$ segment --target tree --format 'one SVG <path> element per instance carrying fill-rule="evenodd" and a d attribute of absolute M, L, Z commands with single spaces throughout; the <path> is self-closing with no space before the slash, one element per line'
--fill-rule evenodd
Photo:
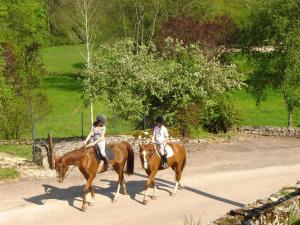
<path fill-rule="evenodd" d="M 8 139 L 13 138 L 20 138 L 24 132 L 28 130 L 31 126 L 29 105 L 32 101 L 37 119 L 41 119 L 46 116 L 50 109 L 50 103 L 41 88 L 41 77 L 45 72 L 39 53 L 39 49 L 44 40 L 43 34 L 46 28 L 45 16 L 41 2 L 27 0 L 23 1 L 14 1 L 2 0 L 0 19 L 0 25 L 4 32 L 0 34 L 0 87 L 3 91 L 0 95 L 0 136 Z"/>
<path fill-rule="evenodd" d="M 112 45 L 104 45 L 100 55 L 101 59 L 96 62 L 92 77 L 90 79 L 93 84 L 92 88 L 92 92 L 95 97 L 104 99 L 118 111 L 123 117 L 139 120 L 145 115 L 152 116 L 159 112 L 165 114 L 170 124 L 177 125 L 180 127 L 183 135 L 187 135 L 189 125 L 184 118 L 188 115 L 188 109 L 194 105 L 204 105 L 210 101 L 213 101 L 213 96 L 223 94 L 229 90 L 240 87 L 243 84 L 241 75 L 237 73 L 234 66 L 225 66 L 216 61 L 207 59 L 197 45 L 193 45 L 186 47 L 180 43 L 168 38 L 166 51 L 161 57 L 153 45 L 149 53 L 147 45 L 141 45 L 139 52 L 135 53 L 134 48 L 134 42 L 130 40 L 116 42 Z M 86 84 L 86 90 L 88 90 L 88 85 Z"/>
<path fill-rule="evenodd" d="M 292 126 L 292 116 L 296 108 L 300 108 L 300 27 L 294 30 L 286 36 L 285 45 L 287 47 L 286 60 L 286 67 L 284 72 L 283 79 L 282 89 L 285 103 L 287 108 L 288 114 L 288 127 L 291 128 Z"/>
<path fill-rule="evenodd" d="M 275 0 L 273 1 L 262 1 L 257 5 L 257 9 L 253 13 L 253 22 L 247 31 L 245 31 L 244 42 L 247 48 L 257 61 L 254 73 L 249 80 L 249 86 L 258 103 L 266 97 L 266 88 L 272 88 L 281 91 L 288 113 L 288 127 L 292 127 L 292 115 L 294 111 L 298 106 L 298 90 L 297 86 L 298 74 L 296 67 L 298 66 L 299 39 L 300 1 Z M 251 52 L 251 47 L 258 47 L 261 46 L 272 46 L 275 51 L 265 52 Z"/>

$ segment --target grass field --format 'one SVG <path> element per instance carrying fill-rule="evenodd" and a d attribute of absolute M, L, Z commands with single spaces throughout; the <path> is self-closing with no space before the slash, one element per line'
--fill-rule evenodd
<path fill-rule="evenodd" d="M 84 60 L 82 54 L 82 46 L 61 46 L 43 49 L 42 54 L 46 67 L 49 72 L 49 75 L 45 76 L 43 82 L 43 86 L 52 104 L 52 110 L 45 120 L 37 122 L 36 127 L 36 137 L 46 137 L 49 132 L 51 132 L 53 136 L 63 137 L 72 136 L 81 136 L 81 118 L 83 114 L 83 119 L 84 137 L 89 131 L 90 126 L 89 113 L 89 108 L 84 106 L 82 99 L 82 81 L 79 76 Z M 107 107 L 104 103 L 95 102 L 94 107 L 94 118 L 97 114 L 104 113 L 107 117 L 107 122 L 108 134 L 113 134 L 114 132 L 112 108 Z M 116 132 L 118 133 L 134 129 L 132 122 L 116 118 Z M 26 137 L 30 137 L 29 133 Z"/>
<path fill-rule="evenodd" d="M 81 98 L 81 81 L 79 77 L 80 70 L 84 61 L 81 51 L 83 50 L 83 46 L 60 46 L 43 49 L 42 53 L 46 67 L 50 74 L 43 79 L 43 86 L 53 105 L 52 111 L 45 121 L 41 121 L 36 124 L 36 132 L 38 137 L 45 137 L 49 131 L 55 136 L 81 136 L 81 115 L 83 112 L 84 118 L 84 135 L 86 135 L 89 129 L 89 109 L 84 107 Z M 267 100 L 258 107 L 256 107 L 255 102 L 245 90 L 241 90 L 233 93 L 234 101 L 237 107 L 241 110 L 243 117 L 241 125 L 263 125 L 286 126 L 287 117 L 287 113 L 283 103 L 282 97 L 277 93 L 270 91 Z M 103 103 L 96 102 L 94 106 L 94 116 L 100 113 L 105 113 L 108 117 L 108 133 L 113 134 L 113 123 L 112 110 Z M 135 126 L 129 121 L 125 121 L 121 119 L 117 118 L 117 133 L 133 130 Z M 239 56 L 235 58 L 236 63 L 241 71 L 252 71 L 247 66 L 247 62 L 243 57 Z M 300 126 L 300 113 L 298 112 L 294 117 L 294 125 Z M 27 137 L 31 137 L 28 133 Z"/>

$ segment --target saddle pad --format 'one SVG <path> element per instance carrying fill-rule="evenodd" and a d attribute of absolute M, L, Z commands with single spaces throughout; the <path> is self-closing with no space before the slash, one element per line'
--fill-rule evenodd
<path fill-rule="evenodd" d="M 166 145 L 165 151 L 167 152 L 167 158 L 169 158 L 173 156 L 174 154 L 174 152 L 172 148 L 170 147 L 172 146 Z M 159 156 L 160 158 L 160 155 L 157 151 L 157 153 Z"/>
<path fill-rule="evenodd" d="M 113 149 L 112 151 L 112 146 L 108 145 L 105 146 L 105 150 L 106 158 L 109 160 L 113 160 L 115 157 Z"/>
<path fill-rule="evenodd" d="M 109 160 L 113 160 L 114 158 L 114 153 L 110 145 L 106 145 L 105 148 L 105 156 L 102 155 L 99 147 L 98 146 L 97 144 L 94 149 L 95 154 L 97 161 L 101 161 L 103 158 L 107 158 Z"/>

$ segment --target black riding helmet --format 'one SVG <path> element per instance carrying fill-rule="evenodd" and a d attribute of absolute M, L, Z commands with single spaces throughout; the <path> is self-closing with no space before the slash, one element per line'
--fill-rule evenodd
<path fill-rule="evenodd" d="M 162 116 L 158 116 L 155 121 L 157 123 L 164 123 L 165 120 L 164 119 Z"/>
<path fill-rule="evenodd" d="M 97 123 L 98 122 L 105 123 L 106 119 L 106 116 L 102 114 L 100 116 L 99 114 L 96 118 Z"/>

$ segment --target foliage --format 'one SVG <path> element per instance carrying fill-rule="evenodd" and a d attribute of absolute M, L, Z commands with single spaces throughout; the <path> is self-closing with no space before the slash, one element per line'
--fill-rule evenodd
<path fill-rule="evenodd" d="M 182 17 L 175 17 L 164 23 L 163 23 L 161 28 L 157 36 L 157 44 L 159 48 L 163 48 L 164 44 L 164 40 L 169 37 L 179 40 L 183 41 L 184 44 L 189 45 L 195 43 L 200 43 L 203 50 L 207 52 L 211 52 L 216 51 L 217 48 L 221 46 L 229 46 L 235 42 L 234 35 L 237 31 L 237 27 L 231 19 L 230 17 L 222 15 L 212 20 L 195 21 L 193 18 L 181 16 Z"/>
<path fill-rule="evenodd" d="M 233 0 L 229 1 L 223 0 L 206 0 L 202 1 L 194 0 L 193 1 L 187 0 L 95 0 L 93 6 L 97 19 L 95 22 L 95 39 L 99 42 L 109 42 L 120 39 L 129 37 L 137 43 L 149 45 L 155 38 L 162 25 L 174 19 L 171 18 L 179 18 L 184 17 L 191 18 L 196 21 L 212 21 L 216 18 L 220 18 L 220 15 L 224 15 L 229 18 L 239 29 L 245 26 L 249 23 L 250 13 L 257 0 L 251 0 L 247 1 L 241 0 Z M 73 43 L 79 41 L 74 38 L 78 30 L 74 27 L 74 23 L 75 7 L 76 1 L 72 0 L 45 0 L 49 29 L 57 38 L 65 37 L 66 41 Z M 164 40 L 164 37 L 159 40 Z"/>
<path fill-rule="evenodd" d="M 30 112 L 29 108 L 30 102 L 32 102 L 36 117 L 36 119 L 43 119 L 49 110 L 50 104 L 40 87 L 41 77 L 45 72 L 39 53 L 40 44 L 42 44 L 46 29 L 45 16 L 42 3 L 38 1 L 29 0 L 21 1 L 14 1 L 2 0 L 0 19 L 0 26 L 5 31 L 0 33 L 0 59 L 1 63 L 0 70 L 0 86 L 4 90 L 0 97 L 0 136 L 8 139 L 13 138 L 20 138 L 23 132 L 30 128 Z"/>
<path fill-rule="evenodd" d="M 91 92 L 97 97 L 104 99 L 121 114 L 126 118 L 131 118 L 137 120 L 141 119 L 145 115 L 164 114 L 170 124 L 179 124 L 182 129 L 183 134 L 186 135 L 186 128 L 188 125 L 185 119 L 188 114 L 187 110 L 193 105 L 201 105 L 213 100 L 213 96 L 222 94 L 229 90 L 241 87 L 243 84 L 241 75 L 237 73 L 234 66 L 222 66 L 219 62 L 207 59 L 196 44 L 188 47 L 183 46 L 182 43 L 168 39 L 167 48 L 163 55 L 159 56 L 154 47 L 149 53 L 147 46 L 142 45 L 135 54 L 133 42 L 129 40 L 125 41 L 119 41 L 112 45 L 104 45 L 101 49 L 100 57 L 91 73 L 86 74 L 86 78 L 85 82 L 87 91 L 89 82 L 93 83 Z"/>
<path fill-rule="evenodd" d="M 0 168 L 0 180 L 7 179 L 14 179 L 20 177 L 20 173 L 13 168 Z"/>
<path fill-rule="evenodd" d="M 259 103 L 266 98 L 266 90 L 269 88 L 273 88 L 282 92 L 283 96 L 288 112 L 288 126 L 291 127 L 292 123 L 292 114 L 299 104 L 298 76 L 299 76 L 296 68 L 298 67 L 299 43 L 299 26 L 300 12 L 299 14 L 300 1 L 273 0 L 275 1 L 260 1 L 255 12 L 253 10 L 253 22 L 247 32 L 245 32 L 244 43 L 249 49 L 260 46 L 271 46 L 274 51 L 254 53 L 254 57 L 256 58 L 256 68 L 253 75 L 249 80 L 249 86 L 258 104 Z"/>
<path fill-rule="evenodd" d="M 19 46 L 24 46 L 29 45 L 33 42 L 41 44 L 47 41 L 47 32 L 46 15 L 44 10 L 44 6 L 42 1 L 30 0 L 16 1 L 4 0 L 0 0 L 1 9 L 0 18 L 0 28 L 1 26 L 0 42 L 4 41 L 14 43 Z"/>
<path fill-rule="evenodd" d="M 229 131 L 234 126 L 239 124 L 241 115 L 240 116 L 240 112 L 236 109 L 231 101 L 221 97 L 220 97 L 215 100 L 217 101 L 210 103 L 212 104 L 207 104 L 202 113 L 201 118 L 201 123 L 204 129 L 208 130 L 210 132 L 217 133 L 221 132 L 225 133 Z"/>

